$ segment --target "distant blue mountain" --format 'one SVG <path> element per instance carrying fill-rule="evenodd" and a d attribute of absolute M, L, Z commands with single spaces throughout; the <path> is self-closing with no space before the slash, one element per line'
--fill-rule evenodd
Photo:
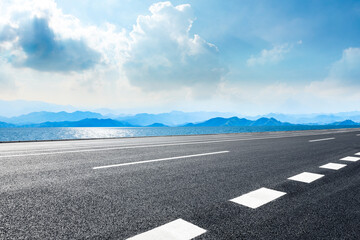
<path fill-rule="evenodd" d="M 20 114 L 27 114 L 29 113 L 42 111 L 55 112 L 65 111 L 72 112 L 77 110 L 79 110 L 74 107 L 69 105 L 60 105 L 44 102 L 38 101 L 16 100 L 9 100 L 11 101 L 4 100 L 0 100 L 0 116 L 9 117 L 22 115 Z M 1 119 L 0 117 L 0 121 L 4 121 Z"/>
<path fill-rule="evenodd" d="M 227 118 L 218 116 L 213 118 L 206 118 L 204 121 L 205 116 L 212 116 L 220 113 L 210 112 L 212 113 L 200 112 L 187 113 L 175 111 L 169 113 L 155 114 L 139 114 L 132 116 L 124 116 L 113 119 L 94 112 L 84 111 L 78 111 L 70 113 L 66 112 L 35 112 L 11 118 L 0 117 L 0 128 L 21 127 L 138 127 L 142 126 L 153 127 L 184 126 L 271 126 L 285 126 L 294 125 L 294 123 L 290 123 L 279 120 L 273 117 L 247 118 L 231 117 Z M 343 113 L 341 118 L 330 115 L 315 115 L 311 118 L 325 123 L 303 123 L 303 125 L 327 125 L 350 126 L 355 126 L 360 124 L 349 117 L 344 120 L 327 122 L 332 119 L 341 119 L 359 112 L 353 112 L 351 113 Z M 272 115 L 277 115 L 281 118 L 290 119 L 289 115 L 277 114 L 269 114 Z M 230 113 L 223 113 L 224 116 Z M 191 121 L 192 123 L 185 123 Z"/>
<path fill-rule="evenodd" d="M 355 122 L 351 120 L 344 120 L 346 121 L 336 122 L 330 124 L 328 125 L 343 126 L 353 126 L 360 125 L 360 123 Z"/>
<path fill-rule="evenodd" d="M 231 113 L 209 112 L 189 112 L 173 111 L 168 113 L 154 114 L 143 113 L 130 116 L 124 116 L 116 118 L 115 120 L 124 121 L 134 125 L 140 125 L 144 126 L 149 125 L 156 123 L 161 123 L 165 125 L 172 126 L 182 125 L 186 123 L 199 122 L 207 120 L 214 117 L 230 117 L 235 115 Z"/>
<path fill-rule="evenodd" d="M 168 127 L 168 126 L 161 123 L 156 123 L 152 124 L 145 127 Z"/>
<path fill-rule="evenodd" d="M 211 127 L 220 126 L 288 126 L 293 124 L 288 123 L 284 123 L 277 120 L 273 118 L 261 118 L 257 120 L 254 121 L 243 118 L 234 117 L 228 118 L 223 118 L 217 117 L 219 118 L 213 118 L 201 123 L 194 123 L 183 125 L 186 126 L 213 126 Z"/>
<path fill-rule="evenodd" d="M 0 128 L 10 128 L 17 127 L 13 124 L 10 124 L 5 122 L 0 122 Z"/>
<path fill-rule="evenodd" d="M 260 117 L 273 118 L 283 122 L 289 122 L 295 124 L 301 124 L 318 125 L 331 124 L 337 122 L 341 122 L 347 120 L 351 120 L 355 122 L 360 122 L 360 112 L 356 111 L 352 111 L 354 112 L 346 112 L 330 114 L 285 114 L 271 113 L 269 114 L 252 117 L 248 117 L 246 118 L 252 119 L 256 119 Z"/>
<path fill-rule="evenodd" d="M 279 120 L 272 118 L 265 118 L 263 117 L 253 122 L 250 126 L 287 126 L 294 125 L 286 122 L 277 121 Z"/>
<path fill-rule="evenodd" d="M 44 111 L 40 112 L 35 112 L 24 115 L 21 115 L 16 117 L 6 118 L 2 118 L 1 120 L 8 123 L 25 125 L 23 124 L 33 124 L 47 122 L 52 122 L 73 121 L 79 121 L 88 118 L 94 118 L 101 119 L 105 117 L 101 115 L 102 114 L 86 111 L 87 112 L 82 111 L 78 111 L 70 113 L 62 111 L 63 112 L 49 112 Z"/>
<path fill-rule="evenodd" d="M 249 124 L 253 122 L 254 121 L 249 120 L 244 118 L 240 119 L 237 117 L 226 118 L 216 117 L 200 123 L 192 123 L 184 125 L 186 126 L 248 126 Z"/>
<path fill-rule="evenodd" d="M 23 125 L 20 127 L 36 127 L 40 128 L 45 127 L 136 127 L 126 122 L 122 122 L 111 119 L 104 119 L 88 118 L 78 121 L 72 121 L 52 122 L 46 122 L 38 124 L 33 124 Z"/>

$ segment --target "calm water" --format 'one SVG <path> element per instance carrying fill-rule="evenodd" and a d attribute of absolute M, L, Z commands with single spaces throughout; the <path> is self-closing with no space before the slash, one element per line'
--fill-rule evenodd
<path fill-rule="evenodd" d="M 255 127 L 161 127 L 157 128 L 149 127 L 123 128 L 106 128 L 108 127 L 100 128 L 0 128 L 0 141 L 18 141 L 41 140 L 77 139 L 99 138 L 130 137 L 153 136 L 176 135 L 212 134 L 225 133 L 254 132 L 281 131 L 306 130 L 317 129 L 343 128 L 355 127 L 357 126 L 291 126 L 271 127 L 267 126 L 259 127 L 253 126 Z"/>

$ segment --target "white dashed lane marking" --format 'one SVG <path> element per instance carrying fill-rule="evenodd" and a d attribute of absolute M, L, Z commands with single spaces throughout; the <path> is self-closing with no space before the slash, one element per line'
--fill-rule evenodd
<path fill-rule="evenodd" d="M 189 155 L 174 157 L 165 158 L 150 160 L 141 161 L 133 162 L 118 164 L 108 165 L 96 167 L 93 167 L 94 170 L 99 169 L 108 168 L 125 166 L 138 164 L 142 164 L 156 162 L 173 160 L 177 159 L 192 158 L 196 157 L 213 155 L 227 153 L 229 153 L 229 151 L 222 151 L 218 152 L 204 153 L 199 154 Z"/>
<path fill-rule="evenodd" d="M 348 165 L 345 164 L 331 163 L 326 164 L 319 167 L 321 168 L 334 170 L 338 170 Z"/>
<path fill-rule="evenodd" d="M 231 201 L 238 204 L 255 209 L 286 194 L 285 192 L 278 191 L 266 188 L 260 188 L 260 189 L 253 191 L 236 198 L 229 200 Z"/>
<path fill-rule="evenodd" d="M 189 240 L 194 238 L 206 232 L 206 230 L 199 227 L 193 224 L 188 222 L 181 219 L 176 220 L 171 222 L 143 233 L 127 239 L 130 240 L 184 240 Z"/>
<path fill-rule="evenodd" d="M 355 162 L 359 160 L 360 160 L 360 157 L 346 156 L 348 157 L 341 158 L 340 160 L 344 161 L 348 161 Z"/>
<path fill-rule="evenodd" d="M 292 180 L 306 183 L 310 183 L 324 176 L 325 175 L 312 173 L 306 172 L 304 172 L 302 173 L 289 178 L 287 179 Z"/>
<path fill-rule="evenodd" d="M 333 140 L 336 138 L 334 137 L 330 137 L 332 138 L 327 138 L 319 139 L 309 140 L 309 142 L 315 142 L 324 141 Z"/>
<path fill-rule="evenodd" d="M 360 155 L 360 152 L 356 153 L 354 154 L 356 155 Z"/>

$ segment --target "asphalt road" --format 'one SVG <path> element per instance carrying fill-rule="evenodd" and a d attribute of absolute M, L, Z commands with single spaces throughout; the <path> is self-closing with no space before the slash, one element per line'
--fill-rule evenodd
<path fill-rule="evenodd" d="M 65 141 L 10 143 L 0 143 L 0 239 L 128 239 L 170 239 L 167 234 L 173 234 L 180 239 L 232 239 L 360 239 L 360 161 L 344 161 L 339 159 L 360 153 L 360 129 L 339 129 L 334 130 L 183 136 Z M 229 201 L 262 188 L 283 192 L 282 196 L 259 207 L 252 207 Z M 325 175 L 310 183 L 301 182 L 287 179 L 303 172 Z M 327 163 L 347 164 L 339 170 L 318 168 Z M 267 197 L 261 194 L 256 198 L 250 198 L 250 204 L 261 202 Z"/>

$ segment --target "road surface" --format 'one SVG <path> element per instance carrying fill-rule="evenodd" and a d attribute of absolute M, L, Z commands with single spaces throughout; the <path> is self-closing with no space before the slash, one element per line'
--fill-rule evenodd
<path fill-rule="evenodd" d="M 253 133 L 111 139 L 9 143 L 0 143 L 0 239 L 129 239 L 273 239 L 360 239 L 360 160 L 360 133 L 360 129 L 338 129 L 311 131 Z"/>

